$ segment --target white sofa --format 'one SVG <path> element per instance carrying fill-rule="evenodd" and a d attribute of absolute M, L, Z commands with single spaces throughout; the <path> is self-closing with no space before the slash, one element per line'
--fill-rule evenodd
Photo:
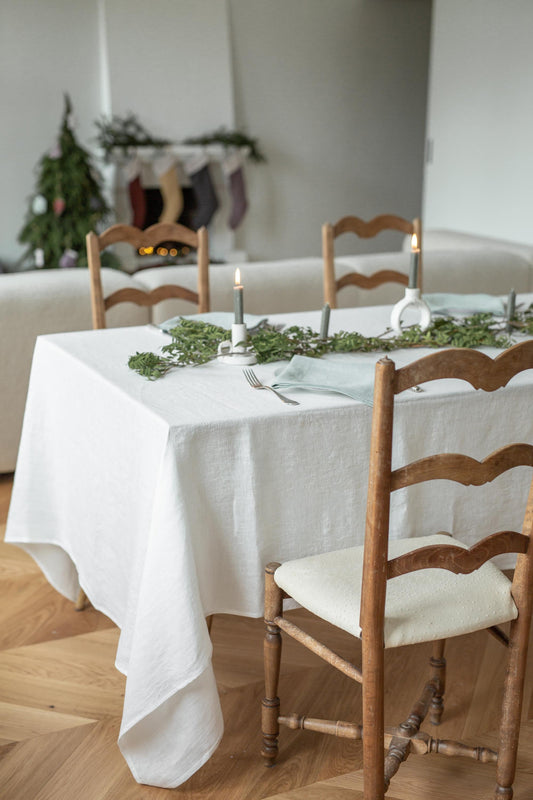
<path fill-rule="evenodd" d="M 40 334 L 89 329 L 91 325 L 88 272 L 83 269 L 0 274 L 0 363 L 1 367 L 0 472 L 12 472 L 15 467 L 35 338 Z M 447 231 L 426 231 L 424 237 L 424 289 L 428 292 L 450 291 L 507 294 L 512 287 L 518 292 L 533 292 L 533 247 Z M 321 308 L 323 302 L 321 257 L 240 264 L 245 290 L 246 312 L 260 314 Z M 192 287 L 195 283 L 195 267 L 163 267 L 144 270 L 132 275 L 103 268 L 103 281 L 107 292 L 127 285 L 150 289 L 163 284 L 175 282 Z M 108 326 L 145 324 L 151 321 L 157 323 L 180 313 L 191 314 L 191 304 L 173 299 L 160 304 L 151 310 L 129 304 L 119 305 L 108 313 Z M 335 264 L 339 275 L 352 268 L 370 275 L 378 269 L 391 268 L 409 272 L 409 252 L 404 252 L 338 257 Z M 351 286 L 339 293 L 339 304 L 346 307 L 394 302 L 404 294 L 400 286 L 390 284 L 368 292 Z M 234 265 L 215 265 L 210 270 L 211 306 L 213 310 L 232 310 Z"/>

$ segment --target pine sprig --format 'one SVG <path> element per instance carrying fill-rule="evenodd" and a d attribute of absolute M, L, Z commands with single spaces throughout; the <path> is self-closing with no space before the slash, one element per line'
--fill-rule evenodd
<path fill-rule="evenodd" d="M 214 131 L 200 136 L 186 138 L 183 144 L 199 145 L 220 144 L 226 147 L 248 147 L 250 150 L 249 159 L 257 163 L 266 162 L 266 158 L 259 148 L 258 139 L 249 137 L 246 133 L 239 131 L 229 131 L 222 127 Z"/>
<path fill-rule="evenodd" d="M 330 353 L 391 351 L 406 348 L 429 348 L 450 347 L 473 348 L 485 346 L 503 349 L 513 344 L 504 322 L 486 313 L 480 313 L 457 320 L 451 317 L 436 318 L 427 330 L 423 331 L 416 325 L 407 328 L 395 337 L 389 329 L 379 336 L 365 337 L 362 333 L 341 331 L 324 340 L 309 327 L 291 326 L 281 331 L 270 325 L 265 325 L 250 335 L 249 343 L 257 358 L 258 363 L 266 363 L 291 359 L 295 355 L 318 357 Z M 208 323 L 182 318 L 179 324 L 170 331 L 173 341 L 161 347 L 162 355 L 149 352 L 137 353 L 129 359 L 128 366 L 150 380 L 158 379 L 174 368 L 204 364 L 216 358 L 219 344 L 231 338 L 228 330 Z M 533 335 L 533 303 L 524 311 L 516 314 L 513 320 L 513 328 L 527 334 Z"/>
<path fill-rule="evenodd" d="M 108 161 L 114 148 L 120 148 L 126 154 L 129 147 L 144 146 L 151 146 L 157 148 L 162 148 L 172 143 L 170 140 L 154 136 L 142 125 L 134 114 L 130 112 L 124 118 L 114 114 L 110 119 L 103 117 L 95 122 L 98 132 L 96 139 L 97 144 L 103 149 L 105 161 Z"/>

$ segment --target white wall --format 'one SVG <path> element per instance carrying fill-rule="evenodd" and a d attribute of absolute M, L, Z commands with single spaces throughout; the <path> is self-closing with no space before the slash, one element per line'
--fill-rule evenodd
<path fill-rule="evenodd" d="M 0 106 L 3 115 L 0 127 L 0 261 L 12 262 L 26 249 L 17 244 L 17 236 L 24 223 L 29 199 L 35 189 L 35 168 L 42 155 L 55 144 L 64 107 L 63 92 L 69 92 L 73 103 L 78 135 L 84 143 L 96 133 L 93 122 L 100 114 L 100 90 L 97 16 L 94 3 L 81 0 L 0 0 Z"/>
<path fill-rule="evenodd" d="M 42 154 L 53 145 L 60 124 L 64 91 L 71 93 L 81 142 L 88 147 L 97 132 L 93 122 L 105 111 L 122 115 L 131 110 L 154 134 L 178 139 L 226 125 L 246 128 L 260 143 L 268 158 L 268 165 L 246 165 L 249 211 L 236 241 L 256 259 L 319 254 L 321 222 L 352 212 L 368 217 L 385 210 L 411 217 L 420 212 L 430 9 L 429 0 L 266 0 L 88 0 L 2 0 L 0 4 L 0 67 L 9 80 L 0 82 L 0 103 L 4 111 L 0 136 L 0 261 L 13 262 L 24 250 L 16 241 L 35 185 L 34 168 Z M 107 48 L 99 32 L 99 2 L 104 8 Z M 389 243 L 384 239 L 370 245 L 371 249 L 388 249 Z M 217 225 L 225 225 L 227 207 L 218 212 Z M 351 241 L 344 249 L 353 250 L 357 244 Z"/>
<path fill-rule="evenodd" d="M 270 162 L 265 166 L 250 166 L 247 172 L 252 202 L 249 216 L 238 241 L 255 258 L 320 254 L 320 224 L 353 213 L 369 219 L 377 213 L 393 212 L 410 218 L 421 214 L 430 4 L 424 0 L 371 2 L 359 0 L 230 0 L 237 122 L 259 137 Z M 385 235 L 361 244 L 349 236 L 339 240 L 339 252 L 357 249 L 381 250 L 398 246 L 398 237 Z"/>
<path fill-rule="evenodd" d="M 230 44 L 225 3 L 219 0 L 105 0 L 105 13 L 111 102 L 113 113 L 123 116 L 133 110 L 154 135 L 179 140 L 222 126 L 232 127 L 234 123 Z"/>
<path fill-rule="evenodd" d="M 472 233 L 489 235 L 533 244 L 533 210 L 532 199 L 533 171 L 533 106 L 532 102 L 533 68 L 533 49 L 531 43 L 533 27 L 533 2 L 525 0 L 434 0 L 428 124 L 428 135 L 433 141 L 433 160 L 426 167 L 424 198 L 424 220 L 427 227 L 449 228 Z"/>

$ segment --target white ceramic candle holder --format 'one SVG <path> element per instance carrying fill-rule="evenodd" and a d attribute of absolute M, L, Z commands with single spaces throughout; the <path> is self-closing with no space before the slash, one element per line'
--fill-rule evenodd
<path fill-rule="evenodd" d="M 235 365 L 249 365 L 257 363 L 256 356 L 246 347 L 247 335 L 247 329 L 245 324 L 241 324 L 233 323 L 231 330 L 231 341 L 224 341 L 219 344 L 218 350 L 219 356 L 218 361 L 226 364 Z"/>
<path fill-rule="evenodd" d="M 402 330 L 401 325 L 401 316 L 408 307 L 413 307 L 419 311 L 420 315 L 420 320 L 418 324 L 423 332 L 429 327 L 431 320 L 431 312 L 428 305 L 421 297 L 419 288 L 405 288 L 405 295 L 393 308 L 391 315 L 391 327 L 397 334 L 401 334 Z"/>

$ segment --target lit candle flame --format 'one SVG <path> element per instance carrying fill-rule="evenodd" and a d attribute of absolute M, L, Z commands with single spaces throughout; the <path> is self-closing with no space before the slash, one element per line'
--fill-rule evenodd
<path fill-rule="evenodd" d="M 418 249 L 418 243 L 417 236 L 414 232 L 412 235 L 411 242 L 411 249 L 414 250 Z"/>
<path fill-rule="evenodd" d="M 237 286 L 241 284 L 241 280 L 240 269 L 236 267 L 234 275 L 234 282 L 235 286 Z"/>

